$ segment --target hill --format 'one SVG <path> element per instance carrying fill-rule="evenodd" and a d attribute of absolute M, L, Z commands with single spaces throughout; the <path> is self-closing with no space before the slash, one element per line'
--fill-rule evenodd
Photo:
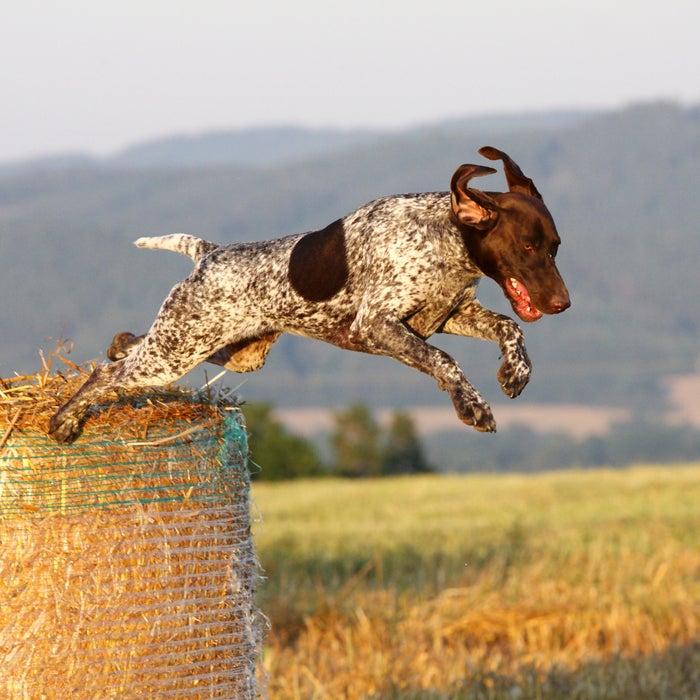
<path fill-rule="evenodd" d="M 203 167 L 236 165 L 241 166 L 252 166 L 289 163 L 309 158 L 327 156 L 382 137 L 381 132 L 361 131 L 314 130 L 295 127 L 264 128 L 230 132 L 218 132 L 170 137 L 132 146 L 108 161 L 117 166 L 136 167 Z"/>
<path fill-rule="evenodd" d="M 107 162 L 81 158 L 0 168 L 0 375 L 35 370 L 38 350 L 62 335 L 76 343 L 71 358 L 78 362 L 99 357 L 116 331 L 146 329 L 171 286 L 190 271 L 189 261 L 163 253 L 142 252 L 130 246 L 135 237 L 184 230 L 221 242 L 270 238 L 291 232 L 317 228 L 378 196 L 402 192 L 444 189 L 459 162 L 479 162 L 476 148 L 489 142 L 511 153 L 544 194 L 563 238 L 559 266 L 572 292 L 573 306 L 566 314 L 524 328 L 536 371 L 522 400 L 597 404 L 624 407 L 653 415 L 663 401 L 662 377 L 691 370 L 697 356 L 700 280 L 695 259 L 700 203 L 693 190 L 700 177 L 700 109 L 659 102 L 610 113 L 559 115 L 514 123 L 493 118 L 493 125 L 450 122 L 394 134 L 373 134 L 341 145 L 337 138 L 326 150 L 318 145 L 282 162 L 270 162 L 270 150 L 254 164 L 213 163 L 212 158 L 151 156 L 146 165 L 135 156 L 149 150 L 139 146 Z M 345 352 L 303 339 L 283 338 L 272 352 L 264 371 L 245 377 L 244 397 L 284 405 L 343 405 L 355 400 L 389 406 L 442 404 L 448 400 L 429 380 L 389 360 Z M 495 378 L 498 348 L 469 339 L 437 338 L 436 343 L 451 350 L 488 399 L 501 398 Z M 479 297 L 490 307 L 509 313 L 511 309 L 495 285 L 485 279 Z M 488 188 L 505 187 L 501 175 L 490 178 Z"/>
<path fill-rule="evenodd" d="M 0 163 L 0 174 L 16 174 L 29 171 L 68 169 L 72 167 L 109 167 L 119 169 L 151 169 L 266 166 L 286 164 L 338 154 L 358 146 L 377 142 L 394 136 L 396 132 L 364 129 L 313 129 L 290 125 L 278 127 L 264 127 L 173 135 L 134 144 L 111 156 L 97 158 L 85 153 L 66 153 L 20 161 Z M 500 115 L 496 114 L 455 119 L 438 124 L 421 126 L 406 130 L 402 135 L 419 137 L 435 129 L 452 129 L 473 133 L 541 129 L 554 129 L 578 123 L 595 113 L 578 110 L 561 110 L 547 112 Z"/>

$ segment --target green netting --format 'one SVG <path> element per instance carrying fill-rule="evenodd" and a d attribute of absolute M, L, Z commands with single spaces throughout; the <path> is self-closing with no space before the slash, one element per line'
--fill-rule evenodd
<path fill-rule="evenodd" d="M 211 426 L 203 426 L 187 434 L 184 439 L 172 441 L 174 424 L 167 430 L 150 430 L 148 441 L 119 441 L 89 437 L 74 445 L 60 446 L 42 434 L 16 434 L 0 454 L 0 518 L 20 514 L 60 512 L 79 512 L 86 509 L 105 508 L 165 501 L 180 502 L 186 495 L 188 501 L 195 504 L 220 499 L 229 482 L 240 478 L 240 464 L 247 453 L 246 434 L 239 421 L 237 412 L 226 410 L 221 412 L 221 420 L 212 433 Z M 212 469 L 209 460 L 218 449 L 218 469 Z"/>

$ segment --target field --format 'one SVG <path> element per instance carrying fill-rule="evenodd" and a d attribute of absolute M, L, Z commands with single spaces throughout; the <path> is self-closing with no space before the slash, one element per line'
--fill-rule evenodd
<path fill-rule="evenodd" d="M 271 621 L 266 635 L 263 665 L 271 698 L 444 700 L 465 698 L 544 699 L 700 698 L 700 464 L 681 467 L 637 467 L 624 470 L 590 470 L 531 475 L 428 476 L 368 481 L 328 480 L 254 484 L 253 499 L 261 520 L 253 526 L 266 580 L 259 586 L 259 604 Z"/>

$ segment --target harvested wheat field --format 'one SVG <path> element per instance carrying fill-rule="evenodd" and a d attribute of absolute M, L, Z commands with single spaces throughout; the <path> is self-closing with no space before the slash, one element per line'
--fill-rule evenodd
<path fill-rule="evenodd" d="M 236 405 L 224 397 L 203 396 L 179 388 L 120 396 L 94 412 L 82 437 L 73 445 L 58 445 L 45 436 L 48 417 L 84 382 L 86 371 L 75 367 L 64 373 L 51 372 L 47 366 L 35 376 L 0 379 L 0 697 L 10 700 L 133 698 L 258 698 L 256 670 L 260 631 L 253 599 L 258 570 L 250 533 L 249 490 L 246 437 Z"/>
<path fill-rule="evenodd" d="M 264 655 L 271 699 L 389 698 L 442 700 L 465 698 L 700 699 L 700 465 L 516 475 L 423 476 L 369 481 L 327 481 L 253 484 L 253 499 L 263 518 L 255 527 L 257 547 L 267 580 L 259 588 L 259 603 L 271 620 Z"/>

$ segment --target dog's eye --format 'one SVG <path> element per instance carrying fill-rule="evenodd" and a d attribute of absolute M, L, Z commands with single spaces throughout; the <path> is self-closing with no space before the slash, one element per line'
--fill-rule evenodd
<path fill-rule="evenodd" d="M 528 253 L 532 253 L 536 250 L 535 249 L 534 245 L 530 243 L 524 243 L 523 246 L 523 250 Z"/>

